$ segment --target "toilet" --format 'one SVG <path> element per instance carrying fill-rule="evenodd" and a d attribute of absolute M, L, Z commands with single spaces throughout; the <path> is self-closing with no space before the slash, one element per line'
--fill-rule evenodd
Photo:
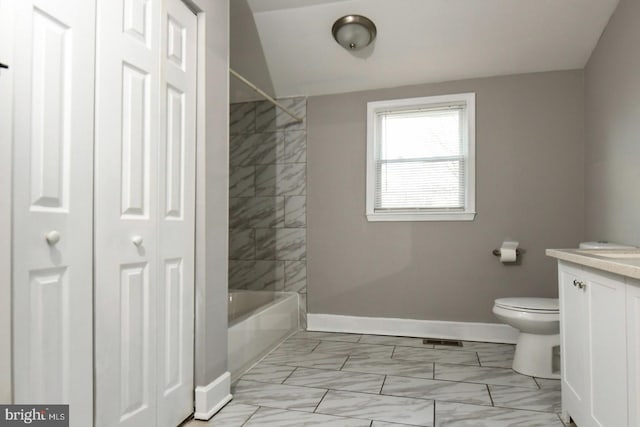
<path fill-rule="evenodd" d="M 559 328 L 560 321 L 559 312 L 559 300 L 555 298 L 544 298 L 516 297 L 495 299 L 493 312 L 499 320 L 519 330 L 519 334 L 512 368 L 517 372 L 531 376 L 554 379 L 559 378 L 559 347 L 560 343 Z"/>
<path fill-rule="evenodd" d="M 560 378 L 560 343 L 559 328 L 560 324 L 559 307 L 559 300 L 555 298 L 514 297 L 516 298 L 500 298 L 495 300 L 493 310 L 496 318 L 520 331 L 512 367 L 516 372 L 535 377 L 555 379 Z M 580 249 L 630 249 L 635 247 L 601 241 L 599 242 L 584 242 L 579 245 Z"/>

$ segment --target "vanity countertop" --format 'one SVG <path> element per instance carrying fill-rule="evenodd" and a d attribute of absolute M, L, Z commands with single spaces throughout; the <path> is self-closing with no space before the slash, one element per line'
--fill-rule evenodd
<path fill-rule="evenodd" d="M 546 249 L 546 255 L 560 260 L 574 263 L 628 277 L 638 279 L 640 279 L 640 249 Z"/>

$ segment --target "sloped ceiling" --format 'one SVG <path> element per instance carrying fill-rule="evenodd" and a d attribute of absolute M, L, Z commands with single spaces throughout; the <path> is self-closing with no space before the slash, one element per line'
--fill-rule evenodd
<path fill-rule="evenodd" d="M 583 68 L 615 8 L 619 0 L 309 0 L 231 0 L 231 67 L 276 97 L 327 94 L 431 82 L 520 73 Z M 378 37 L 370 47 L 355 53 L 346 51 L 333 40 L 330 29 L 334 21 L 345 14 L 362 14 L 373 20 L 378 28 Z M 236 101 L 255 99 L 254 93 L 232 78 L 231 100 Z"/>

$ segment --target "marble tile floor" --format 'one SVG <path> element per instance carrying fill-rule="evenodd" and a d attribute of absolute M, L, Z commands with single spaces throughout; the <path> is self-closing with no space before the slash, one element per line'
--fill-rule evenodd
<path fill-rule="evenodd" d="M 509 368 L 514 352 L 514 345 L 471 342 L 463 342 L 462 348 L 422 344 L 422 339 L 414 338 L 300 331 L 288 339 L 244 375 L 232 386 L 233 400 L 209 421 L 191 421 L 187 427 L 246 427 L 257 426 L 280 427 L 316 426 L 339 427 L 361 426 L 372 427 L 564 427 L 560 417 L 560 386 L 557 380 L 539 379 L 518 374 Z"/>

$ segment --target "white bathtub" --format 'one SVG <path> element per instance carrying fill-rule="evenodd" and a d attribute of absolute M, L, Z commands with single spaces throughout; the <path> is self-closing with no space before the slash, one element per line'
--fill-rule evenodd
<path fill-rule="evenodd" d="M 298 293 L 289 292 L 251 291 L 234 291 L 229 291 L 229 300 L 228 319 L 229 323 L 228 334 L 228 362 L 233 382 L 256 362 L 280 343 L 287 337 L 298 329 Z"/>

